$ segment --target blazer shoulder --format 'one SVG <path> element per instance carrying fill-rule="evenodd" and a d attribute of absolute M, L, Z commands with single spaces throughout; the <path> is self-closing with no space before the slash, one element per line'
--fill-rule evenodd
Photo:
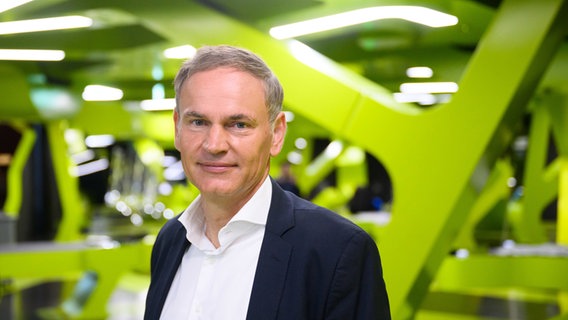
<path fill-rule="evenodd" d="M 294 228 L 288 229 L 291 234 L 301 234 L 305 237 L 317 239 L 328 239 L 328 235 L 333 235 L 332 239 L 339 241 L 346 241 L 354 236 L 359 236 L 365 238 L 370 236 L 359 226 L 347 218 L 329 209 L 320 206 L 286 191 L 282 191 L 282 193 L 276 192 L 276 204 L 273 209 L 277 212 L 277 216 L 285 216 L 289 215 Z"/>

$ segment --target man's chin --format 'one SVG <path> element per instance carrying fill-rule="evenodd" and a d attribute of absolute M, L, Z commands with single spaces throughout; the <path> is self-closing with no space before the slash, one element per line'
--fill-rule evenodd
<path fill-rule="evenodd" d="M 227 186 L 227 182 L 222 185 L 211 185 L 203 186 L 200 190 L 202 194 L 208 194 L 218 196 L 229 196 L 235 192 L 234 188 L 231 188 Z"/>

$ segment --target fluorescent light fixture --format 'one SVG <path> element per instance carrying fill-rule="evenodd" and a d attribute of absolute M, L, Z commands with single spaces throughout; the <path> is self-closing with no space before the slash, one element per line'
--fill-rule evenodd
<path fill-rule="evenodd" d="M 63 17 L 59 17 L 25 20 L 5 22 L 0 22 L 0 34 L 10 34 L 45 31 L 89 27 L 93 24 L 93 20 L 89 18 L 81 16 L 65 16 Z"/>
<path fill-rule="evenodd" d="M 92 149 L 88 149 L 83 151 L 76 153 L 71 156 L 72 159 L 75 164 L 79 164 L 87 162 L 93 160 L 95 157 L 95 153 Z"/>
<path fill-rule="evenodd" d="M 101 148 L 106 147 L 112 145 L 115 141 L 114 137 L 112 135 L 106 134 L 102 134 L 104 135 L 91 135 L 86 137 L 85 139 L 85 143 L 87 147 L 92 148 Z"/>
<path fill-rule="evenodd" d="M 308 144 L 307 140 L 304 138 L 297 138 L 294 143 L 295 147 L 300 150 L 302 150 L 306 148 Z"/>
<path fill-rule="evenodd" d="M 76 177 L 81 177 L 90 174 L 108 169 L 108 163 L 109 163 L 107 159 L 100 159 L 94 161 L 88 162 L 84 164 L 77 166 L 75 171 L 74 173 Z"/>
<path fill-rule="evenodd" d="M 333 141 L 325 148 L 324 153 L 327 157 L 329 159 L 333 159 L 340 155 L 343 150 L 344 147 L 342 142 L 338 141 Z"/>
<path fill-rule="evenodd" d="M 289 111 L 284 111 L 286 122 L 292 122 L 295 118 L 295 114 L 293 112 Z"/>
<path fill-rule="evenodd" d="M 22 5 L 34 0 L 2 0 L 2 2 L 0 2 L 0 13 L 11 9 Z"/>
<path fill-rule="evenodd" d="M 65 57 L 65 52 L 61 50 L 30 50 L 8 49 L 0 49 L 0 60 L 7 60 L 30 61 L 62 61 Z"/>
<path fill-rule="evenodd" d="M 105 170 L 109 167 L 109 161 L 106 159 L 101 159 L 93 161 L 80 165 L 77 166 L 75 172 L 73 172 L 74 176 L 79 177 L 87 175 Z"/>
<path fill-rule="evenodd" d="M 517 179 L 514 177 L 509 177 L 507 180 L 507 186 L 511 188 L 515 187 L 517 184 Z"/>
<path fill-rule="evenodd" d="M 290 163 L 295 164 L 297 165 L 301 163 L 303 159 L 303 157 L 301 153 L 295 150 L 288 153 L 286 158 Z"/>
<path fill-rule="evenodd" d="M 173 59 L 186 59 L 191 58 L 195 55 L 196 51 L 196 48 L 190 45 L 181 45 L 183 46 L 174 47 L 164 50 L 164 55 L 166 58 Z"/>
<path fill-rule="evenodd" d="M 148 111 L 174 110 L 176 103 L 174 98 L 169 98 L 167 99 L 153 99 L 145 100 L 141 101 L 140 105 L 141 109 Z"/>
<path fill-rule="evenodd" d="M 169 181 L 178 181 L 183 180 L 185 179 L 185 175 L 181 161 L 177 161 L 177 162 L 165 169 L 163 173 L 164 178 Z"/>
<path fill-rule="evenodd" d="M 163 84 L 161 83 L 156 83 L 152 88 L 152 99 L 164 99 L 165 97 L 165 88 Z"/>
<path fill-rule="evenodd" d="M 432 27 L 442 27 L 454 25 L 458 23 L 458 18 L 452 15 L 447 14 L 428 8 L 417 6 L 378 6 L 354 10 L 323 17 L 308 20 L 285 25 L 274 27 L 269 30 L 270 35 L 277 39 L 285 39 L 349 26 L 384 19 L 401 19 L 421 24 Z"/>
<path fill-rule="evenodd" d="M 411 78 L 431 78 L 433 75 L 433 71 L 431 68 L 427 67 L 411 67 L 406 70 L 406 75 Z"/>
<path fill-rule="evenodd" d="M 172 165 L 173 164 L 179 160 L 174 156 L 168 155 L 164 155 L 162 161 L 162 166 L 164 167 L 168 167 Z"/>
<path fill-rule="evenodd" d="M 88 101 L 116 101 L 122 99 L 123 95 L 123 91 L 119 89 L 111 87 L 100 85 L 89 85 L 84 88 L 82 95 L 83 100 Z"/>
<path fill-rule="evenodd" d="M 164 210 L 163 215 L 164 218 L 169 220 L 173 218 L 174 218 L 175 214 L 175 212 L 173 210 L 168 208 L 169 209 Z"/>
<path fill-rule="evenodd" d="M 396 101 L 400 103 L 418 103 L 422 105 L 430 105 L 436 103 L 436 98 L 433 94 L 427 93 L 413 93 L 415 94 L 407 93 L 402 93 L 398 92 L 393 94 Z"/>
<path fill-rule="evenodd" d="M 451 94 L 442 94 L 420 93 L 404 93 L 398 92 L 393 94 L 395 100 L 400 103 L 415 103 L 426 106 L 431 105 L 449 102 L 451 98 Z"/>
<path fill-rule="evenodd" d="M 168 196 L 169 195 L 173 192 L 173 188 L 171 184 L 167 182 L 163 182 L 158 185 L 158 191 L 160 195 Z"/>
<path fill-rule="evenodd" d="M 404 83 L 400 85 L 400 91 L 403 93 L 454 93 L 458 91 L 458 87 L 457 83 L 453 82 L 419 82 L 415 83 Z"/>
<path fill-rule="evenodd" d="M 312 48 L 299 41 L 295 40 L 290 40 L 287 44 L 291 54 L 299 61 L 308 66 L 326 75 L 334 78 L 337 77 L 343 77 L 342 73 L 337 67 L 336 63 Z"/>
<path fill-rule="evenodd" d="M 406 103 L 417 103 L 423 105 L 431 105 L 437 103 L 436 96 L 430 93 L 408 93 L 396 92 L 393 94 L 395 102 Z"/>
<path fill-rule="evenodd" d="M 29 95 L 35 107 L 42 117 L 42 119 L 58 119 L 75 114 L 79 109 L 79 105 L 75 96 L 70 92 L 62 88 L 54 87 L 39 87 L 31 89 Z"/>

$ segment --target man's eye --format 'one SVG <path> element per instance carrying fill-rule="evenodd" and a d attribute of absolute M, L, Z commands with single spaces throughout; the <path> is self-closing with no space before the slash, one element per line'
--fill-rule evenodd
<path fill-rule="evenodd" d="M 238 129 L 245 129 L 250 127 L 247 123 L 243 122 L 233 122 L 229 124 L 229 127 L 232 127 Z"/>
<path fill-rule="evenodd" d="M 204 121 L 200 119 L 194 119 L 190 121 L 191 124 L 196 126 L 200 126 L 204 124 Z"/>
<path fill-rule="evenodd" d="M 240 128 L 238 129 L 243 129 L 248 127 L 246 123 L 242 122 L 237 122 L 236 124 L 235 122 L 235 127 Z"/>

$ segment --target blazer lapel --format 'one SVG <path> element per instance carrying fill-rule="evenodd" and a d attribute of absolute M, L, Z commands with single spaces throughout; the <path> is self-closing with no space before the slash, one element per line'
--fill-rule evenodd
<path fill-rule="evenodd" d="M 146 317 L 149 319 L 159 319 L 161 313 L 167 296 L 169 292 L 172 282 L 177 272 L 179 265 L 188 246 L 190 245 L 185 236 L 186 232 L 182 225 L 178 223 L 177 228 L 172 236 L 171 241 L 167 242 L 166 247 L 161 248 L 162 254 L 165 256 L 159 265 L 161 269 L 155 271 L 152 276 L 154 277 L 152 285 L 156 287 L 150 291 L 155 294 L 147 301 L 151 304 L 148 306 L 150 317 Z"/>
<path fill-rule="evenodd" d="M 272 180 L 272 186 L 273 190 L 272 195 L 271 205 L 268 216 L 265 234 L 262 245 L 254 281 L 247 315 L 247 319 L 276 319 L 288 269 L 288 263 L 292 250 L 292 245 L 281 238 L 282 234 L 294 225 L 294 221 L 292 203 L 287 197 L 284 191 Z"/>

